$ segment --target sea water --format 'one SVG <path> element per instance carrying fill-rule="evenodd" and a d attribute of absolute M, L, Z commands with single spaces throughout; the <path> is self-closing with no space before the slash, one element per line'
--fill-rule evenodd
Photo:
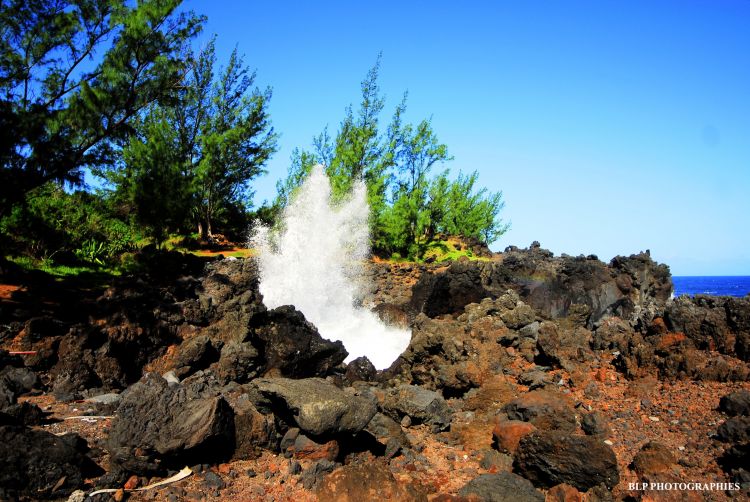
<path fill-rule="evenodd" d="M 750 276 L 673 276 L 674 296 L 703 294 L 717 296 L 729 296 L 742 297 L 750 294 Z"/>

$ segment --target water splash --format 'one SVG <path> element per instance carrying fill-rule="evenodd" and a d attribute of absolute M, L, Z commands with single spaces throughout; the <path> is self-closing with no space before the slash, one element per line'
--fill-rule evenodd
<path fill-rule="evenodd" d="M 363 261 L 369 256 L 368 211 L 365 183 L 356 183 L 348 199 L 336 205 L 331 204 L 331 186 L 322 166 L 318 165 L 314 168 L 283 213 L 281 231 L 274 235 L 266 228 L 258 229 L 252 243 L 259 250 L 260 289 L 266 305 L 270 308 L 292 304 L 315 325 L 324 338 L 342 341 L 349 354 L 347 362 L 359 356 L 367 356 L 377 369 L 387 368 L 406 348 L 411 338 L 408 331 L 384 325 L 377 316 L 368 310 L 354 306 L 364 281 Z"/>

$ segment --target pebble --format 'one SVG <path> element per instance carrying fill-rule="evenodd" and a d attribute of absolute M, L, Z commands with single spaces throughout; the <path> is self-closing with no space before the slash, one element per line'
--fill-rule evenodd
<path fill-rule="evenodd" d="M 610 440 L 607 439 L 607 440 L 602 441 L 609 446 L 612 446 L 614 443 Z"/>
<path fill-rule="evenodd" d="M 653 416 L 648 416 L 649 420 L 653 422 L 658 422 L 661 420 L 657 417 Z"/>

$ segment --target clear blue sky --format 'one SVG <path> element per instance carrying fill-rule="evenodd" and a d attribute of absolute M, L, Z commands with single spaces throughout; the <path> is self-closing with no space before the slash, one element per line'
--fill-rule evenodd
<path fill-rule="evenodd" d="M 293 147 L 307 147 L 326 124 L 335 132 L 348 104 L 358 102 L 359 84 L 379 52 L 383 53 L 380 83 L 386 98 L 386 121 L 405 90 L 409 92 L 408 121 L 431 117 L 435 131 L 456 159 L 448 165 L 455 171 L 479 170 L 481 183 L 493 191 L 502 190 L 507 204 L 502 217 L 512 222 L 512 229 L 491 247 L 499 251 L 511 244 L 526 248 L 534 239 L 557 254 L 596 254 L 602 259 L 649 249 L 655 259 L 670 265 L 674 275 L 750 275 L 750 0 L 590 2 L 447 2 L 279 2 L 186 0 L 185 6 L 209 17 L 201 44 L 216 32 L 218 57 L 225 58 L 235 45 L 258 74 L 258 83 L 274 87 L 270 111 L 275 128 L 281 135 L 279 151 L 268 165 L 269 174 L 256 181 L 256 204 L 273 197 L 275 181 L 285 175 Z"/>

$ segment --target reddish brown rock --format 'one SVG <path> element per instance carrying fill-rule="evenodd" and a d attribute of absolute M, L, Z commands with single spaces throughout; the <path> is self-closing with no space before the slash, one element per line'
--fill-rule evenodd
<path fill-rule="evenodd" d="M 545 502 L 582 502 L 584 496 L 577 489 L 567 484 L 562 483 L 553 487 L 547 492 Z"/>
<path fill-rule="evenodd" d="M 331 440 L 324 443 L 318 443 L 302 434 L 299 434 L 295 439 L 293 445 L 288 448 L 293 457 L 297 459 L 314 460 L 327 460 L 331 461 L 335 460 L 339 453 L 339 443 L 335 440 Z"/>
<path fill-rule="evenodd" d="M 537 430 L 537 429 L 532 423 L 515 420 L 498 420 L 493 430 L 493 439 L 498 450 L 502 452 L 513 453 L 515 452 L 521 439 L 526 435 Z"/>
<path fill-rule="evenodd" d="M 633 459 L 631 467 L 638 475 L 643 480 L 653 480 L 656 476 L 660 479 L 666 474 L 671 474 L 676 462 L 675 458 L 667 446 L 654 441 L 651 441 L 643 446 Z"/>
<path fill-rule="evenodd" d="M 507 404 L 503 408 L 509 419 L 530 422 L 539 429 L 546 430 L 574 431 L 577 427 L 576 415 L 570 398 L 560 392 L 541 390 L 536 390 L 523 395 Z"/>
<path fill-rule="evenodd" d="M 333 472 L 324 479 L 317 490 L 317 494 L 320 500 L 327 500 L 341 502 L 358 502 L 370 500 L 396 500 L 406 502 L 427 502 L 427 495 L 420 486 L 410 483 L 403 483 L 396 480 L 386 464 L 378 462 L 373 462 L 366 464 L 351 464 L 338 469 Z"/>

